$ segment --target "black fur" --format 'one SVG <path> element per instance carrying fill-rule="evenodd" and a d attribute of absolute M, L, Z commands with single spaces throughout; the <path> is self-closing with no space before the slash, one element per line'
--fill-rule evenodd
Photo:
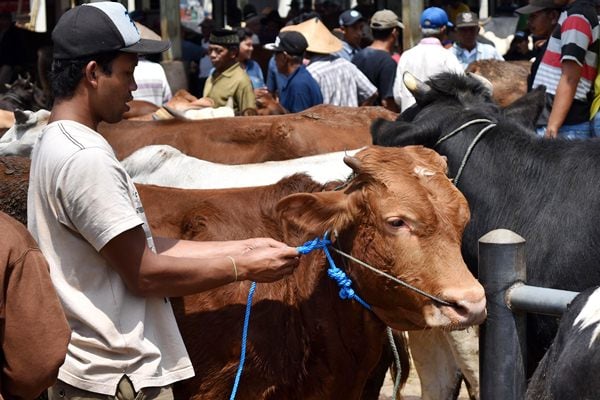
<path fill-rule="evenodd" d="M 544 102 L 539 91 L 529 93 L 521 101 L 501 110 L 482 92 L 478 82 L 472 78 L 443 73 L 428 82 L 432 89 L 409 113 L 402 114 L 397 122 L 378 121 L 371 126 L 374 144 L 390 146 L 417 144 L 433 147 L 438 139 L 467 121 L 477 118 L 488 118 L 498 125 L 486 133 L 475 147 L 463 171 L 458 187 L 469 201 L 472 217 L 463 237 L 463 255 L 473 273 L 477 274 L 477 244 L 480 237 L 493 229 L 502 228 L 513 230 L 527 240 L 526 256 L 528 284 L 578 291 L 600 283 L 600 197 L 600 141 L 594 140 L 583 141 L 549 140 L 537 138 L 531 128 Z M 530 317 L 528 322 L 529 376 L 543 356 L 556 332 L 557 320 L 549 317 Z M 469 146 L 484 124 L 478 124 L 467 128 L 452 138 L 434 147 L 438 152 L 448 157 L 449 176 L 455 175 Z"/>
<path fill-rule="evenodd" d="M 600 348 L 597 337 L 590 347 L 590 342 L 597 327 L 597 323 L 580 330 L 580 324 L 575 324 L 576 319 L 588 301 L 591 294 L 599 287 L 593 287 L 577 296 L 563 316 L 554 342 L 542 360 L 532 379 L 527 391 L 526 400 L 533 400 L 593 399 L 597 399 L 600 392 L 600 382 L 597 378 L 597 372 L 600 368 Z"/>

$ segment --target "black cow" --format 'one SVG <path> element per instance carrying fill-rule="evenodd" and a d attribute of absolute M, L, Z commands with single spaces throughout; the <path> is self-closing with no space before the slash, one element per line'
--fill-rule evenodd
<path fill-rule="evenodd" d="M 528 282 L 534 285 L 578 291 L 600 283 L 600 218 L 600 178 L 600 142 L 593 140 L 585 141 L 547 140 L 536 137 L 532 127 L 543 105 L 543 88 L 530 93 L 503 110 L 491 101 L 489 90 L 479 81 L 469 76 L 441 74 L 424 84 L 419 83 L 412 85 L 417 104 L 402 114 L 397 122 L 376 121 L 371 128 L 374 144 L 393 146 L 420 144 L 433 148 L 448 158 L 450 176 L 455 176 L 463 164 L 457 185 L 469 201 L 472 217 L 463 237 L 463 255 L 473 273 L 477 272 L 477 244 L 480 237 L 491 230 L 498 228 L 510 229 L 528 240 L 526 255 Z M 557 329 L 557 318 L 533 316 L 528 319 L 528 375 L 530 376 L 552 341 Z M 468 126 L 436 145 L 439 139 L 468 122 L 479 119 L 490 120 Z"/>
<path fill-rule="evenodd" d="M 594 287 L 583 292 L 576 297 L 562 317 L 558 331 L 553 343 L 542 360 L 529 385 L 526 396 L 526 400 L 597 399 L 600 393 L 600 382 L 597 378 L 597 372 L 600 368 L 600 304 L 600 287 Z"/>

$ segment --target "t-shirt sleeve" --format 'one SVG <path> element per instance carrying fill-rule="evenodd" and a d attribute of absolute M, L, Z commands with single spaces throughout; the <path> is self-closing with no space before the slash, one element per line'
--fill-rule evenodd
<path fill-rule="evenodd" d="M 575 61 L 581 66 L 585 65 L 585 57 L 589 46 L 592 40 L 592 28 L 590 24 L 586 19 L 579 15 L 572 15 L 567 17 L 561 25 L 561 40 L 562 44 L 561 53 L 561 62 L 565 60 L 571 60 Z"/>
<path fill-rule="evenodd" d="M 389 59 L 384 60 L 384 63 L 382 67 L 379 82 L 381 83 L 379 88 L 378 88 L 381 99 L 394 98 L 394 88 L 396 73 L 397 65 L 390 56 Z"/>
<path fill-rule="evenodd" d="M 353 64 L 351 64 L 354 68 L 354 73 L 356 77 L 357 86 L 359 103 L 361 103 L 366 100 L 370 97 L 377 92 L 377 89 L 363 73 Z"/>
<path fill-rule="evenodd" d="M 99 148 L 86 148 L 75 153 L 63 166 L 57 178 L 56 193 L 58 208 L 57 213 L 60 222 L 81 235 L 98 251 L 104 247 L 111 239 L 132 228 L 143 224 L 143 220 L 138 214 L 131 197 L 131 189 L 127 173 L 118 161 L 104 150 Z"/>
<path fill-rule="evenodd" d="M 242 112 L 247 109 L 256 109 L 256 99 L 251 82 L 249 78 L 245 79 L 240 85 L 239 90 L 239 111 Z"/>

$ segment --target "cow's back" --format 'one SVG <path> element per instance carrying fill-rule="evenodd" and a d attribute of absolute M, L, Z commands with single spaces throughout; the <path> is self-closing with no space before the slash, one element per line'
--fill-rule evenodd
<path fill-rule="evenodd" d="M 100 124 L 99 131 L 104 136 L 114 149 L 118 159 L 123 159 L 137 149 L 152 144 L 168 144 L 188 155 L 209 161 L 231 164 L 252 163 L 273 160 L 283 160 L 305 156 L 359 148 L 371 144 L 371 139 L 369 131 L 371 122 L 377 118 L 393 120 L 397 115 L 381 107 L 340 107 L 321 105 L 306 110 L 301 113 L 276 116 L 261 116 L 226 118 L 192 121 L 177 120 L 157 121 L 134 121 L 124 120 L 116 124 Z"/>

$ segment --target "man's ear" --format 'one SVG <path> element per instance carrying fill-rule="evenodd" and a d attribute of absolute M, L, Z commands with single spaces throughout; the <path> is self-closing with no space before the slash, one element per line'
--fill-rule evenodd
<path fill-rule="evenodd" d="M 96 87 L 97 83 L 98 71 L 100 67 L 96 61 L 92 60 L 85 66 L 84 75 L 87 82 L 94 87 Z"/>

